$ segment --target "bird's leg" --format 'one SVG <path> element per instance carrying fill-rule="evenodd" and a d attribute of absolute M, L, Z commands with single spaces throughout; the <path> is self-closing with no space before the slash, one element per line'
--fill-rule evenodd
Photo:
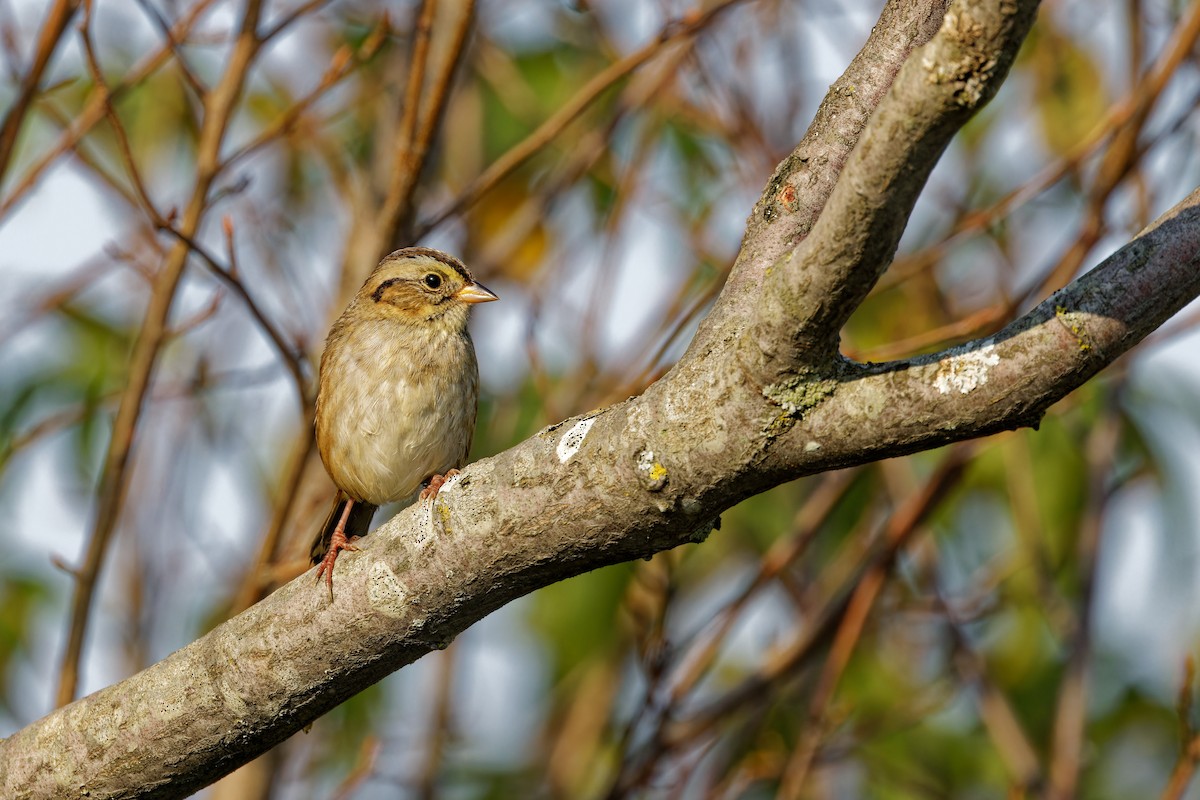
<path fill-rule="evenodd" d="M 419 499 L 423 501 L 436 498 L 437 495 L 442 486 L 451 478 L 459 474 L 459 469 L 451 469 L 443 475 L 436 474 L 430 477 L 425 488 L 420 492 Z"/>
<path fill-rule="evenodd" d="M 347 498 L 344 509 L 333 532 L 326 552 L 317 570 L 316 579 L 320 581 L 322 574 L 325 574 L 326 582 L 332 598 L 333 567 L 341 550 L 358 551 L 357 547 L 353 545 L 352 541 L 357 540 L 357 536 L 348 539 L 345 534 L 345 529 L 349 519 L 350 513 L 355 501 Z"/>

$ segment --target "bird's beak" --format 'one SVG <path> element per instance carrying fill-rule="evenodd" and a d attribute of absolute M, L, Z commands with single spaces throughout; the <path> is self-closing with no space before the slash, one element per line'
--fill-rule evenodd
<path fill-rule="evenodd" d="M 466 285 L 455 293 L 454 297 L 463 302 L 471 304 L 480 303 L 498 300 L 498 296 L 479 283 L 473 282 Z"/>

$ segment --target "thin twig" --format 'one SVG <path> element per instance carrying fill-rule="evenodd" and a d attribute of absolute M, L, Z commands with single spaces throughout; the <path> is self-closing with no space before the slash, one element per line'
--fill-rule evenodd
<path fill-rule="evenodd" d="M 308 93 L 279 114 L 250 141 L 240 147 L 227 158 L 223 168 L 229 169 L 278 138 L 292 131 L 303 114 L 330 91 L 376 54 L 390 33 L 389 19 L 385 16 L 355 51 L 345 44 L 335 52 L 328 67 L 314 88 Z"/>
<path fill-rule="evenodd" d="M 231 217 L 224 218 L 223 224 L 230 260 L 230 267 L 223 267 L 210 252 L 191 237 L 179 230 L 156 207 L 141 176 L 126 130 L 111 102 L 111 95 L 104 90 L 104 79 L 97 60 L 89 30 L 86 25 L 80 28 L 87 64 L 104 100 L 107 114 L 140 206 L 155 228 L 169 233 L 185 244 L 202 259 L 212 273 L 239 297 L 258 325 L 275 346 L 292 378 L 302 405 L 310 405 L 312 392 L 306 369 L 297 350 L 276 327 L 254 299 L 238 275 Z"/>
<path fill-rule="evenodd" d="M 168 42 L 132 68 L 120 82 L 106 93 L 98 87 L 89 96 L 84 108 L 52 147 L 35 162 L 15 185 L 11 192 L 0 203 L 0 218 L 2 218 L 36 186 L 48 168 L 65 153 L 74 148 L 100 120 L 105 118 L 107 101 L 112 101 L 143 82 L 170 59 L 172 51 Z M 200 0 L 179 23 L 172 28 L 172 39 L 179 40 L 187 34 L 203 14 L 217 0 Z"/>
<path fill-rule="evenodd" d="M 438 6 L 437 0 L 422 0 L 413 26 L 413 44 L 402 108 L 402 116 L 398 125 L 396 139 L 392 156 L 392 174 L 388 184 L 388 191 L 380 211 L 380 227 L 386 229 L 394 226 L 406 187 L 415 186 L 418 160 L 412 151 L 419 119 L 422 93 L 428 59 L 433 22 Z"/>
<path fill-rule="evenodd" d="M 886 582 L 897 554 L 946 496 L 961 480 L 975 448 L 971 443 L 955 446 L 920 490 L 895 512 L 889 521 L 884 535 L 885 557 L 876 560 L 857 583 L 843 613 L 819 678 L 810 698 L 806 720 L 806 728 L 784 771 L 778 796 L 787 800 L 799 799 L 823 736 L 825 717 L 841 678 L 860 640 L 868 618 Z"/>
<path fill-rule="evenodd" d="M 441 59 L 425 93 L 425 75 L 428 65 L 432 31 L 438 4 L 435 0 L 426 0 L 417 19 L 414 45 L 404 103 L 393 154 L 391 175 L 377 221 L 378 227 L 393 248 L 417 239 L 410 230 L 415 214 L 412 201 L 420 177 L 425 167 L 432 143 L 448 102 L 450 85 L 474 18 L 474 0 L 459 2 L 459 16 L 447 35 L 448 42 L 441 55 Z"/>
<path fill-rule="evenodd" d="M 1069 642 L 1070 649 L 1058 695 L 1052 733 L 1052 751 L 1047 771 L 1048 775 L 1047 798 L 1051 800 L 1068 800 L 1076 796 L 1084 754 L 1088 680 L 1087 671 L 1091 656 L 1092 620 L 1095 602 L 1095 582 L 1103 512 L 1114 488 L 1109 484 L 1123 425 L 1111 409 L 1090 430 L 1086 447 L 1086 461 L 1089 466 L 1087 486 L 1089 501 L 1079 527 L 1076 549 L 1075 568 L 1079 574 L 1081 606 L 1075 616 Z"/>
<path fill-rule="evenodd" d="M 76 583 L 56 698 L 57 705 L 64 705 L 74 698 L 79 680 L 80 662 L 94 594 L 102 563 L 117 524 L 124 498 L 136 432 L 151 377 L 167 329 L 166 322 L 190 250 L 183 242 L 172 248 L 156 278 L 150 301 L 133 349 L 126 386 L 116 414 L 98 486 L 95 518 Z M 207 207 L 208 192 L 220 169 L 219 152 L 227 126 L 260 43 L 256 34 L 263 0 L 246 0 L 241 26 L 222 77 L 204 99 L 205 112 L 197 149 L 195 185 L 178 229 L 186 235 L 195 235 Z"/>
<path fill-rule="evenodd" d="M 82 0 L 55 0 L 49 9 L 38 39 L 31 65 L 23 78 L 16 97 L 0 122 L 0 180 L 4 176 L 16 143 L 18 133 L 35 96 L 38 92 L 41 79 L 73 16 L 81 5 Z"/>
<path fill-rule="evenodd" d="M 692 10 L 679 20 L 667 24 L 651 42 L 610 65 L 591 79 L 568 101 L 523 140 L 511 148 L 487 168 L 461 192 L 456 199 L 419 226 L 415 238 L 420 239 L 451 217 L 462 213 L 560 134 L 563 130 L 614 84 L 661 52 L 665 45 L 698 34 L 717 18 L 719 14 L 742 0 L 722 0 L 703 12 Z"/>
<path fill-rule="evenodd" d="M 1178 757 L 1167 784 L 1160 796 L 1160 800 L 1180 800 L 1184 796 L 1200 762 L 1200 732 L 1196 731 L 1192 718 L 1196 673 L 1195 659 L 1189 655 L 1185 661 L 1184 672 L 1178 695 L 1176 710 L 1181 736 L 1181 745 Z"/>

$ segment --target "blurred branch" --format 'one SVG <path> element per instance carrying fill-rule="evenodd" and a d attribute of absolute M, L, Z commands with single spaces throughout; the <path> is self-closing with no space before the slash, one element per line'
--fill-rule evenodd
<path fill-rule="evenodd" d="M 158 29 L 171 53 L 174 57 L 174 61 L 182 76 L 186 85 L 191 89 L 195 98 L 199 100 L 203 98 L 207 89 L 196 75 L 189 65 L 180 47 L 183 39 L 177 36 L 175 31 L 159 11 L 147 0 L 135 0 Z M 101 78 L 96 81 L 97 86 L 103 87 L 104 82 Z M 84 37 L 90 40 L 90 35 Z"/>
<path fill-rule="evenodd" d="M 383 230 L 396 231 L 399 219 L 410 206 L 411 197 L 425 160 L 426 150 L 418 147 L 416 139 L 418 123 L 421 116 L 421 99 L 429 56 L 431 31 L 438 6 L 438 0 L 421 0 L 413 32 L 414 41 L 408 73 L 407 82 L 392 160 L 392 174 L 379 215 L 379 225 Z M 461 46 L 473 15 L 473 1 L 462 15 L 456 38 L 457 45 Z M 447 77 L 457 65 L 457 52 L 452 52 L 443 65 L 443 72 Z M 446 102 L 446 96 L 432 98 L 432 115 Z M 448 80 L 436 84 L 444 94 L 449 84 Z"/>
<path fill-rule="evenodd" d="M 838 684 L 860 640 L 868 618 L 891 573 L 899 552 L 912 539 L 918 528 L 940 505 L 942 501 L 960 482 L 973 454 L 973 446 L 962 443 L 948 452 L 931 477 L 890 518 L 883 534 L 884 552 L 857 581 L 832 638 L 829 651 L 809 700 L 808 710 L 800 740 L 784 768 L 778 796 L 784 800 L 795 800 L 801 796 L 828 723 L 826 717 Z"/>
<path fill-rule="evenodd" d="M 1072 148 L 1070 152 L 1041 170 L 1038 174 L 985 209 L 972 211 L 963 216 L 940 242 L 915 254 L 897 259 L 879 285 L 880 289 L 889 288 L 936 264 L 951 246 L 969 236 L 987 230 L 1079 169 L 1086 160 L 1132 125 L 1139 130 L 1167 84 L 1187 58 L 1200 35 L 1200 4 L 1192 3 L 1190 11 L 1178 25 L 1155 63 L 1122 99 L 1112 105 L 1090 134 Z M 1028 296 L 1035 296 L 1045 279 L 1036 281 Z M 1008 305 L 1013 314 L 1026 299 Z M 880 358 L 889 356 L 873 354 Z"/>
<path fill-rule="evenodd" d="M 286 337 L 267 316 L 254 299 L 237 273 L 233 260 L 232 221 L 227 217 L 224 222 L 228 246 L 231 257 L 230 266 L 225 266 L 201 244 L 182 231 L 171 225 L 169 220 L 159 218 L 154 221 L 156 227 L 168 233 L 187 246 L 189 250 L 199 256 L 210 272 L 237 295 L 259 327 L 275 347 L 291 377 L 303 410 L 315 403 L 314 387 L 307 374 L 310 369 L 301 351 L 294 343 L 294 337 Z"/>
<path fill-rule="evenodd" d="M 0 219 L 7 215 L 39 182 L 51 165 L 65 153 L 75 147 L 99 121 L 105 118 L 108 104 L 144 81 L 171 58 L 173 51 L 171 42 L 185 37 L 203 14 L 217 0 L 199 0 L 180 21 L 171 28 L 171 40 L 130 69 L 119 83 L 107 90 L 101 86 L 95 87 L 89 96 L 83 109 L 63 133 L 53 147 L 39 157 L 0 204 Z"/>
<path fill-rule="evenodd" d="M 991 676 L 985 659 L 972 647 L 964 629 L 964 623 L 951 604 L 938 591 L 938 601 L 946 618 L 947 626 L 952 636 L 957 655 L 955 663 L 966 687 L 973 690 L 983 723 L 1013 781 L 1013 795 L 1022 796 L 1041 779 L 1042 769 L 1034 746 L 1023 728 L 1016 710 Z"/>
<path fill-rule="evenodd" d="M 624 797 L 634 788 L 644 787 L 665 756 L 677 743 L 668 741 L 668 729 L 680 717 L 689 697 L 702 678 L 710 672 L 736 623 L 751 600 L 803 554 L 861 473 L 858 468 L 827 474 L 796 513 L 791 534 L 777 539 L 762 561 L 758 572 L 747 586 L 722 609 L 709 630 L 701 631 L 689 648 L 678 656 L 673 670 L 667 681 L 667 696 L 661 704 L 643 703 L 619 737 L 617 753 L 621 756 L 620 768 L 612 779 L 609 797 Z M 650 731 L 639 730 L 645 717 L 653 711 L 655 716 Z"/>
<path fill-rule="evenodd" d="M 276 23 L 261 34 L 260 39 L 264 44 L 274 39 L 296 22 L 307 18 L 314 12 L 329 4 L 333 0 L 305 0 L 280 18 Z"/>
<path fill-rule="evenodd" d="M 135 434 L 158 353 L 165 336 L 167 319 L 190 250 L 182 241 L 172 248 L 155 278 L 153 291 L 131 356 L 126 387 L 117 411 L 99 482 L 94 521 L 76 583 L 56 698 L 59 706 L 68 703 L 74 697 L 79 679 L 80 662 L 96 584 L 103 560 L 118 521 L 127 485 L 127 473 L 133 450 Z M 195 236 L 208 204 L 208 193 L 221 167 L 218 155 L 226 129 L 260 43 L 256 33 L 263 0 L 246 0 L 239 32 L 229 54 L 226 69 L 218 83 L 204 98 L 204 117 L 196 153 L 195 180 L 190 199 L 178 228 L 185 236 Z M 107 95 L 101 108 L 107 108 Z"/>
<path fill-rule="evenodd" d="M 1181 737 L 1180 751 L 1167 785 L 1160 796 L 1160 800 L 1181 800 L 1184 796 L 1200 762 L 1200 732 L 1196 731 L 1192 718 L 1194 699 L 1196 670 L 1194 658 L 1190 656 L 1186 660 L 1183 678 L 1180 685 L 1177 702 L 1177 712 Z"/>
<path fill-rule="evenodd" d="M 259 546 L 257 557 L 242 579 L 241 585 L 231 604 L 230 615 L 240 613 L 263 598 L 280 579 L 272 573 L 272 567 L 279 558 L 284 538 L 285 528 L 297 500 L 308 463 L 315 445 L 315 439 L 311 432 L 314 419 L 315 407 L 311 405 L 306 408 L 306 413 L 301 427 L 302 433 L 297 437 L 280 482 L 280 489 L 274 505 L 270 522 Z M 306 557 L 285 579 L 289 579 L 308 568 L 310 563 Z"/>
<path fill-rule="evenodd" d="M 1081 606 L 1074 615 L 1064 676 L 1058 694 L 1054 719 L 1046 796 L 1050 800 L 1068 800 L 1077 796 L 1079 777 L 1084 758 L 1088 671 L 1091 655 L 1095 583 L 1100 544 L 1102 515 L 1114 489 L 1108 484 L 1116 461 L 1121 429 L 1116 418 L 1110 414 L 1102 417 L 1097 425 L 1089 431 L 1086 445 L 1089 469 L 1087 488 L 1090 500 L 1079 526 L 1074 568 L 1079 574 Z"/>
<path fill-rule="evenodd" d="M 25 301 L 18 317 L 5 320 L 5 326 L 0 329 L 0 348 L 4 348 L 10 341 L 40 317 L 63 306 L 78 294 L 106 277 L 117 265 L 112 261 L 106 259 L 94 261 L 79 268 L 61 280 L 38 298 Z"/>
<path fill-rule="evenodd" d="M 292 104 L 268 124 L 250 141 L 240 147 L 225 160 L 224 168 L 228 169 L 257 152 L 272 142 L 292 131 L 301 117 L 332 89 L 337 86 L 357 68 L 376 54 L 388 35 L 390 28 L 385 16 L 358 48 L 353 51 L 347 44 L 336 51 L 316 87 Z"/>
<path fill-rule="evenodd" d="M 742 0 L 721 0 L 705 11 L 693 10 L 680 19 L 667 24 L 651 42 L 610 65 L 591 79 L 567 102 L 524 139 L 490 165 L 464 189 L 454 201 L 420 225 L 413 238 L 419 240 L 451 217 L 462 213 L 556 137 L 606 91 L 623 78 L 660 53 L 665 45 L 697 35 L 727 9 Z"/>
<path fill-rule="evenodd" d="M 224 217 L 223 226 L 230 266 L 226 268 L 198 242 L 189 235 L 177 229 L 171 220 L 160 213 L 150 196 L 139 169 L 126 131 L 111 101 L 111 93 L 106 90 L 104 77 L 94 48 L 90 31 L 90 6 L 80 31 L 87 63 L 93 79 L 103 98 L 108 119 L 117 139 L 120 153 L 135 192 L 136 204 L 146 213 L 155 229 L 168 232 L 198 255 L 216 277 L 237 295 L 260 328 L 276 348 L 294 382 L 303 409 L 314 404 L 313 388 L 307 376 L 307 367 L 298 348 L 288 341 L 256 302 L 238 275 L 232 218 Z"/>
<path fill-rule="evenodd" d="M 27 72 L 23 77 L 16 97 L 0 122 L 0 181 L 6 173 L 23 122 L 39 88 L 41 79 L 71 20 L 83 0 L 55 0 L 47 12 L 46 18 L 37 40 L 32 61 Z"/>
<path fill-rule="evenodd" d="M 379 754 L 382 749 L 382 744 L 376 736 L 367 734 L 361 745 L 358 758 L 354 766 L 341 783 L 336 788 L 331 795 L 332 800 L 350 800 L 364 781 L 370 778 L 375 769 Z"/>
<path fill-rule="evenodd" d="M 1051 262 L 1052 266 L 1034 280 L 1029 289 L 1014 304 L 1019 307 L 1063 285 L 1079 271 L 1092 249 L 1107 231 L 1105 211 L 1110 199 L 1141 162 L 1138 143 L 1147 122 L 1171 76 L 1188 57 L 1200 35 L 1200 3 L 1193 2 L 1188 14 L 1177 27 L 1163 54 L 1132 96 L 1129 117 L 1116 127 L 1101 158 L 1087 195 L 1087 203 L 1076 239 L 1069 244 L 1060 258 Z"/>

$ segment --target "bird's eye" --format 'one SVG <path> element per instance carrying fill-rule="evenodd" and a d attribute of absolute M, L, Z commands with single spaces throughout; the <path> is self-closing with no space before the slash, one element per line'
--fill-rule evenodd
<path fill-rule="evenodd" d="M 424 277 L 423 282 L 428 288 L 436 290 L 442 285 L 442 277 L 435 273 L 429 273 Z"/>

